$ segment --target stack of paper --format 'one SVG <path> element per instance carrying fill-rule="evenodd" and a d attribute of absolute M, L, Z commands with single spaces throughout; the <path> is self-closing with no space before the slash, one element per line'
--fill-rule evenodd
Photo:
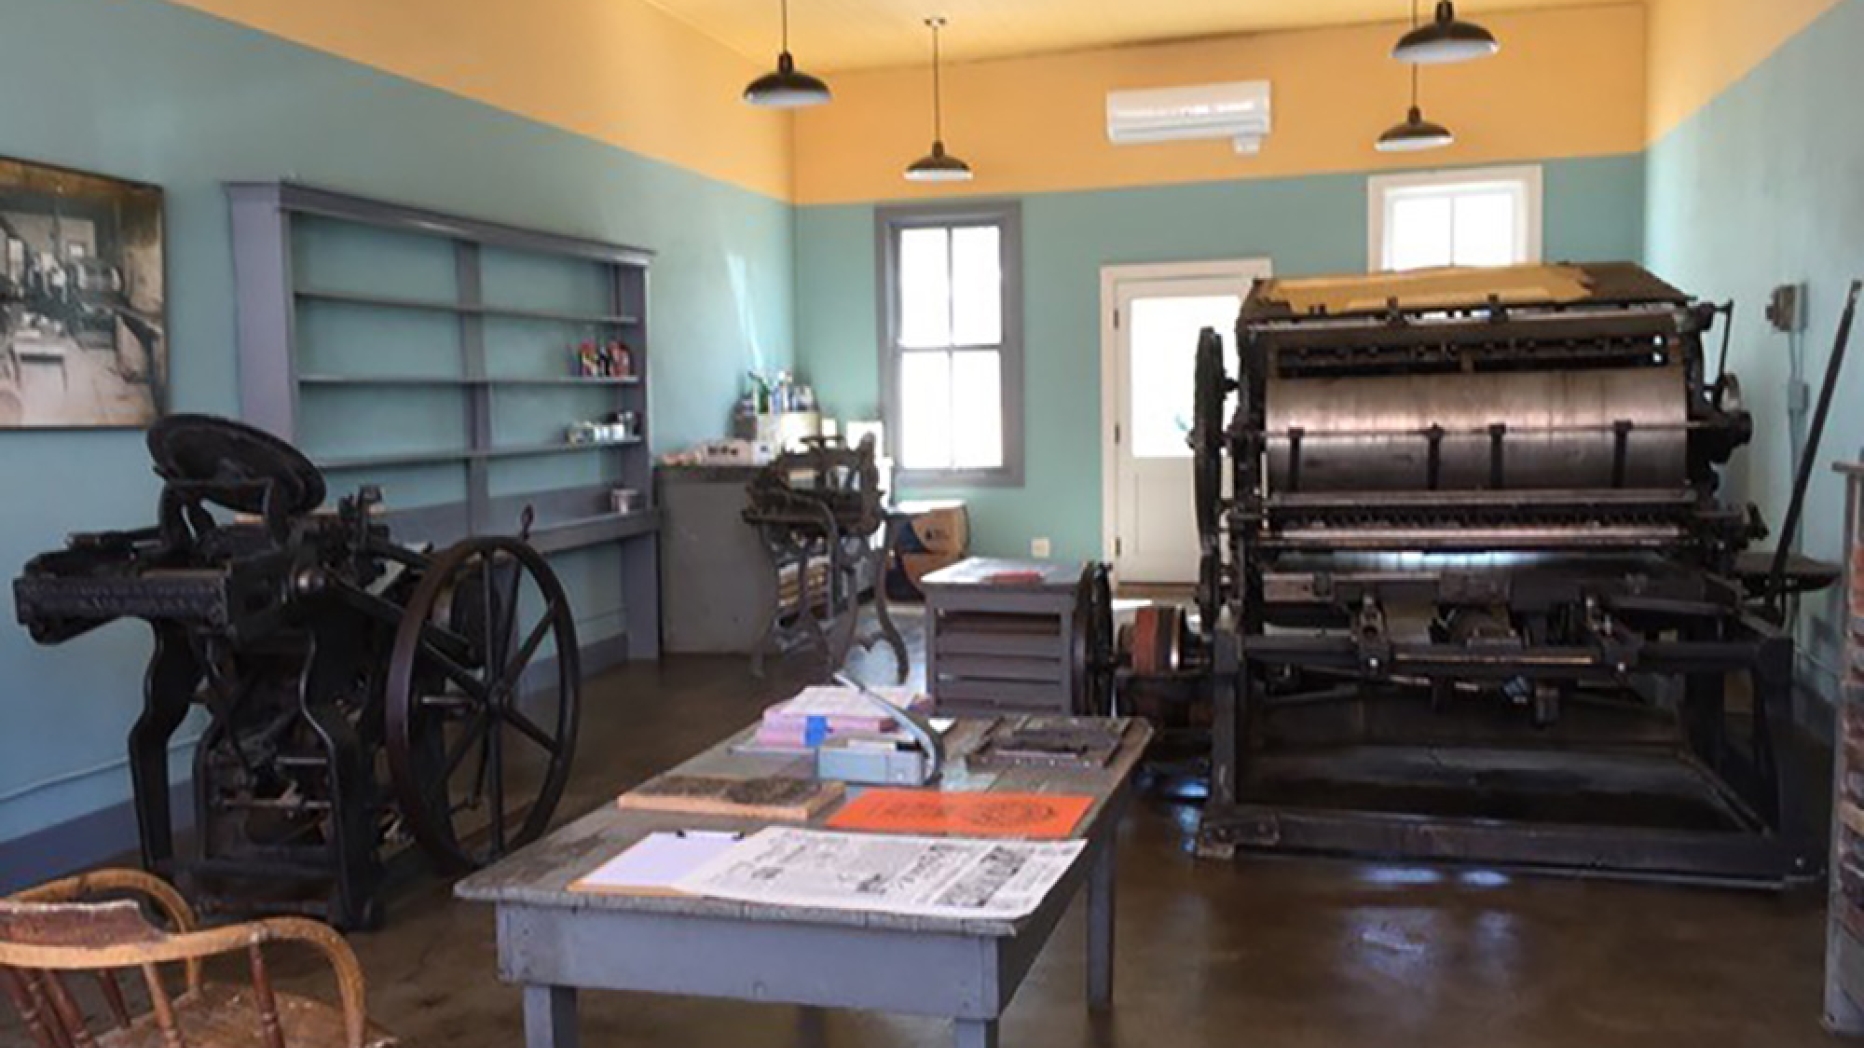
<path fill-rule="evenodd" d="M 832 736 L 886 736 L 895 731 L 893 719 L 855 689 L 832 687 L 810 687 L 793 698 L 766 709 L 751 745 L 759 749 L 804 751 L 815 748 Z M 932 705 L 930 696 L 905 688 L 872 689 L 882 698 L 897 706 L 917 712 L 928 712 Z"/>
<path fill-rule="evenodd" d="M 606 894 L 647 895 L 677 895 L 676 883 L 729 849 L 742 838 L 740 834 L 728 832 L 675 831 L 651 833 L 622 853 L 571 884 L 572 891 Z"/>

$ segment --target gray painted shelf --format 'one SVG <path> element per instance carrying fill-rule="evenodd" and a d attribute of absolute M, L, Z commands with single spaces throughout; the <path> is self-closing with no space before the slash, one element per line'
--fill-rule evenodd
<path fill-rule="evenodd" d="M 293 293 L 301 299 L 383 308 L 438 312 L 497 318 L 611 326 L 639 326 L 641 317 L 631 314 L 599 314 L 538 310 L 473 303 L 449 302 L 326 290 L 298 288 Z"/>
<path fill-rule="evenodd" d="M 578 615 L 619 621 L 620 635 L 584 640 L 584 669 L 599 671 L 619 647 L 622 658 L 655 658 L 659 654 L 658 510 L 610 513 L 610 492 L 617 487 L 652 493 L 647 386 L 652 373 L 646 320 L 649 251 L 363 198 L 298 182 L 228 184 L 234 237 L 242 413 L 246 420 L 301 445 L 324 470 L 345 472 L 350 484 L 376 470 L 408 470 L 416 490 L 448 466 L 465 469 L 464 498 L 396 509 L 392 491 L 389 506 L 398 537 L 445 545 L 473 535 L 514 534 L 526 510 L 534 511 L 533 544 L 547 555 L 600 547 L 617 549 L 622 580 L 620 609 L 578 608 Z M 330 427 L 343 410 L 387 413 L 401 424 L 381 427 L 402 445 L 450 439 L 456 423 L 438 414 L 432 390 L 460 390 L 465 419 L 459 447 L 425 451 L 319 455 L 318 436 L 347 438 L 349 429 Z M 556 338 L 548 328 L 499 325 L 498 321 L 595 326 L 598 340 L 625 339 L 636 373 L 625 377 L 521 374 L 562 365 L 530 355 Z M 565 418 L 554 418 L 555 390 L 606 390 L 604 411 L 634 412 L 641 434 L 625 441 L 516 441 L 577 420 L 569 412 L 591 410 L 587 401 L 562 400 Z M 414 311 L 458 319 L 446 361 L 433 358 L 433 345 L 404 343 L 399 315 Z M 493 462 L 569 455 L 602 456 L 595 465 L 540 466 L 522 494 L 495 494 L 513 475 L 493 473 Z M 301 347 L 300 318 L 319 305 L 356 308 L 318 318 L 317 343 Z M 526 284 L 526 274 L 566 273 L 560 283 Z M 536 389 L 540 396 L 498 398 L 500 390 Z M 332 346 L 353 347 L 332 358 L 318 352 Z M 516 430 L 501 444 L 497 430 L 507 424 Z M 410 263 L 422 277 L 401 281 Z M 347 342 L 357 331 L 372 342 Z"/>
<path fill-rule="evenodd" d="M 502 386 L 585 387 L 638 386 L 642 384 L 640 377 L 588 377 L 570 376 L 556 377 L 490 376 L 474 378 L 460 376 L 299 374 L 297 381 L 303 386 Z"/>
<path fill-rule="evenodd" d="M 637 446 L 644 443 L 639 437 L 624 440 L 602 441 L 578 444 L 565 441 L 498 447 L 334 458 L 318 460 L 317 464 L 325 470 L 350 470 L 373 467 L 391 467 L 573 453 Z"/>

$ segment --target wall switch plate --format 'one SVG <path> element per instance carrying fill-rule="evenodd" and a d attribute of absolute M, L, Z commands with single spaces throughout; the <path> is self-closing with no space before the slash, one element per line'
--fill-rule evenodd
<path fill-rule="evenodd" d="M 1040 559 L 1048 559 L 1052 554 L 1052 547 L 1051 540 L 1046 537 L 1038 537 L 1031 540 L 1031 553 L 1033 557 Z"/>
<path fill-rule="evenodd" d="M 1767 318 L 1776 331 L 1786 333 L 1798 333 L 1805 329 L 1804 313 L 1805 284 L 1785 284 L 1777 287 L 1772 291 L 1766 313 Z"/>

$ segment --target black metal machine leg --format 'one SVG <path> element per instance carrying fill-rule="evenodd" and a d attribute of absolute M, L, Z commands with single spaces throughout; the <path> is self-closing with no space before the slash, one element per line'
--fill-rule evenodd
<path fill-rule="evenodd" d="M 1685 675 L 1684 725 L 1692 751 L 1702 763 L 1719 774 L 1725 772 L 1727 747 L 1726 694 L 1726 671 L 1712 668 Z M 1690 640 L 1700 642 L 1713 642 L 1721 639 L 1717 630 L 1699 628 L 1691 631 Z"/>
<path fill-rule="evenodd" d="M 899 532 L 909 519 L 902 514 L 889 512 L 882 529 L 882 545 L 876 550 L 872 550 L 869 555 L 874 592 L 873 600 L 879 628 L 878 638 L 888 644 L 896 659 L 896 681 L 903 685 L 910 675 L 909 653 L 903 637 L 892 620 L 887 585 L 887 576 L 895 557 Z"/>
<path fill-rule="evenodd" d="M 1238 782 L 1243 756 L 1243 719 L 1253 700 L 1251 675 L 1238 656 L 1234 638 L 1219 633 L 1213 645 L 1213 670 L 1208 679 L 1214 711 L 1212 763 L 1209 802 L 1217 806 L 1236 804 L 1238 795 Z"/>
<path fill-rule="evenodd" d="M 343 928 L 369 927 L 380 921 L 375 892 L 381 877 L 377 851 L 375 778 L 371 760 L 348 717 L 337 703 L 361 670 L 348 653 L 361 649 L 358 637 L 318 636 L 301 681 L 300 708 L 325 750 L 330 796 L 329 849 L 335 876 L 331 904 L 331 921 Z"/>
<path fill-rule="evenodd" d="M 168 767 L 168 743 L 187 715 L 204 674 L 182 627 L 172 624 L 155 625 L 155 651 L 146 676 L 144 709 L 129 734 L 129 761 L 144 866 L 159 871 L 173 859 L 173 834 Z"/>
<path fill-rule="evenodd" d="M 1794 725 L 1793 713 L 1794 643 L 1790 637 L 1778 634 L 1762 639 L 1752 674 L 1754 711 L 1754 754 L 1761 785 L 1771 795 L 1761 799 L 1770 805 L 1762 810 L 1768 814 L 1777 834 L 1794 849 L 1793 863 L 1796 873 L 1807 874 L 1815 868 L 1814 846 L 1815 832 L 1805 819 L 1805 803 L 1810 785 L 1793 739 Z"/>

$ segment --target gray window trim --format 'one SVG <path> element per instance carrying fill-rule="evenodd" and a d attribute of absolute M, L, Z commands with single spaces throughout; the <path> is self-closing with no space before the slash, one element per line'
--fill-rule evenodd
<path fill-rule="evenodd" d="M 967 201 L 947 204 L 887 206 L 875 210 L 881 405 L 890 443 L 898 440 L 901 406 L 898 385 L 898 300 L 895 277 L 899 234 L 902 230 L 965 223 L 996 223 L 1001 229 L 1000 244 L 1004 292 L 1003 310 L 1002 371 L 1003 467 L 990 470 L 897 470 L 896 486 L 924 489 L 979 487 L 1021 487 L 1024 482 L 1024 288 L 1022 258 L 1021 204 L 1017 201 Z"/>

